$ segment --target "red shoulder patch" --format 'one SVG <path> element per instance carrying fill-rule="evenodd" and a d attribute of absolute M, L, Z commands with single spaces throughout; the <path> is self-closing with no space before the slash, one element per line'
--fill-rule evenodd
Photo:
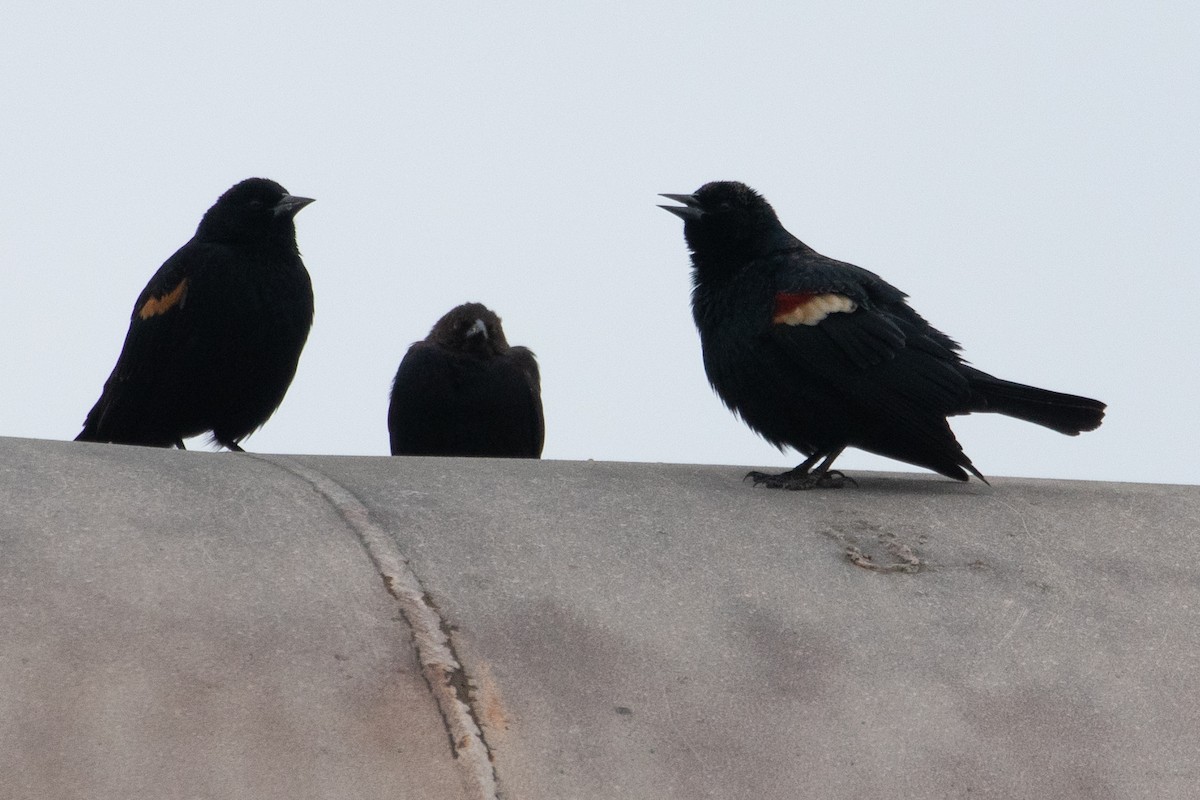
<path fill-rule="evenodd" d="M 851 313 L 857 309 L 857 303 L 844 295 L 833 293 L 817 293 L 803 292 L 797 293 L 781 292 L 776 294 L 772 322 L 776 324 L 815 326 L 832 313 Z"/>
<path fill-rule="evenodd" d="M 156 297 L 152 295 L 137 311 L 137 316 L 141 319 L 147 319 L 153 316 L 160 315 L 168 311 L 175 306 L 182 306 L 186 300 L 188 279 L 184 278 L 174 289 L 167 293 Z"/>

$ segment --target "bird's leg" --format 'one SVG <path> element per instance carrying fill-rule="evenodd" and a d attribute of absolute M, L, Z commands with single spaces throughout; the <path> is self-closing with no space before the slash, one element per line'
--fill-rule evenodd
<path fill-rule="evenodd" d="M 216 439 L 217 443 L 232 452 L 245 452 L 243 448 L 241 448 L 237 442 L 231 439 L 229 440 Z"/>
<path fill-rule="evenodd" d="M 182 438 L 178 438 L 173 442 L 174 447 L 180 450 L 186 450 L 184 443 Z"/>
<path fill-rule="evenodd" d="M 842 488 L 848 482 L 857 487 L 857 481 L 847 476 L 842 471 L 830 469 L 831 464 L 843 451 L 845 447 L 840 447 L 827 456 L 817 469 L 812 472 L 812 476 L 816 478 L 818 487 L 825 488 Z"/>
<path fill-rule="evenodd" d="M 847 481 L 857 486 L 853 479 L 846 476 L 840 471 L 830 469 L 831 465 L 844 449 L 840 447 L 831 452 L 815 454 L 793 469 L 776 475 L 754 471 L 748 473 L 744 478 L 752 481 L 755 486 L 762 486 L 792 490 L 805 490 L 815 488 L 842 488 Z M 813 468 L 820 461 L 820 465 Z"/>
<path fill-rule="evenodd" d="M 750 471 L 743 480 L 751 480 L 755 486 L 764 485 L 770 488 L 792 488 L 791 484 L 795 482 L 804 482 L 811 481 L 810 469 L 822 458 L 823 454 L 817 453 L 793 469 L 777 474 L 772 474 L 756 471 Z M 806 486 L 794 488 L 812 488 L 816 484 L 811 482 Z"/>

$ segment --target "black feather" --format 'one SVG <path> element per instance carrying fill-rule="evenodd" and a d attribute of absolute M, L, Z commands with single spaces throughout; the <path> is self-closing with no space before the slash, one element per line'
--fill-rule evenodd
<path fill-rule="evenodd" d="M 685 235 L 693 261 L 693 309 L 708 379 L 721 399 L 753 429 L 778 447 L 790 446 L 809 457 L 802 466 L 780 477 L 754 474 L 756 482 L 796 489 L 821 484 L 834 457 L 849 445 L 965 480 L 969 473 L 983 478 L 962 450 L 947 422 L 947 417 L 974 412 L 996 412 L 1024 419 L 1070 435 L 1100 426 L 1104 403 L 999 380 L 964 363 L 955 340 L 934 328 L 907 304 L 907 296 L 871 271 L 821 255 L 787 232 L 766 200 L 742 183 L 709 182 L 691 196 L 670 196 L 685 203 Z M 826 459 L 811 475 L 808 470 L 820 459 Z M 821 298 L 834 301 L 822 307 Z"/>
<path fill-rule="evenodd" d="M 389 435 L 392 455 L 474 456 L 540 458 L 544 439 L 544 424 L 540 390 L 540 373 L 533 353 L 528 348 L 508 345 L 499 317 L 480 303 L 466 303 L 451 310 L 436 323 L 427 339 L 413 344 L 401 362 L 393 382 L 388 417 Z"/>
<path fill-rule="evenodd" d="M 279 406 L 293 378 L 313 321 L 312 285 L 297 248 L 293 216 L 312 200 L 291 196 L 278 183 L 255 177 L 232 186 L 205 214 L 194 237 L 163 263 L 137 299 L 120 357 L 76 440 L 182 448 L 182 439 L 209 432 L 216 443 L 237 451 L 239 441 L 264 424 Z"/>

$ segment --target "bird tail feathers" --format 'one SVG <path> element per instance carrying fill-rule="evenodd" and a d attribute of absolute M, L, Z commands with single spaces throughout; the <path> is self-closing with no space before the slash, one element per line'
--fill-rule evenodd
<path fill-rule="evenodd" d="M 1047 390 L 1003 380 L 972 369 L 969 377 L 974 394 L 972 411 L 998 413 L 1041 425 L 1064 434 L 1073 436 L 1099 427 L 1103 419 L 1106 405 L 1098 400 Z"/>

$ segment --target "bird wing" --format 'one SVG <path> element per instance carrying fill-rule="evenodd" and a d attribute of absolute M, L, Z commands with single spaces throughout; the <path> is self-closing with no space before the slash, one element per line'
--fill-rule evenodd
<path fill-rule="evenodd" d="M 825 258 L 811 252 L 798 251 L 774 255 L 767 267 L 776 275 L 770 324 L 772 330 L 785 339 L 805 343 L 806 347 L 834 346 L 830 354 L 838 360 L 846 359 L 856 368 L 865 369 L 893 358 L 906 344 L 906 336 L 890 308 L 904 304 L 905 295 L 872 273 L 854 265 Z"/>
<path fill-rule="evenodd" d="M 528 392 L 527 419 L 529 438 L 529 453 L 534 457 L 539 457 L 543 449 L 545 429 L 543 404 L 541 399 L 540 372 L 533 352 L 522 346 L 514 346 L 509 351 L 509 358 L 520 367 L 525 377 Z"/>
<path fill-rule="evenodd" d="M 167 368 L 180 355 L 179 349 L 191 332 L 188 324 L 205 283 L 198 275 L 202 270 L 209 254 L 206 245 L 190 245 L 184 247 L 165 262 L 147 284 L 135 303 L 125 343 L 114 374 L 119 380 L 130 380 L 138 377 L 149 378 Z"/>
<path fill-rule="evenodd" d="M 189 342 L 195 342 L 202 332 L 196 330 L 193 319 L 195 306 L 203 301 L 204 280 L 200 274 L 212 254 L 212 248 L 192 241 L 180 249 L 163 264 L 147 284 L 134 304 L 126 337 L 116 364 L 105 385 L 101 397 L 85 422 L 85 429 L 104 436 L 128 437 L 130 431 L 138 428 L 146 414 L 172 399 L 163 395 L 161 387 L 168 385 L 183 389 L 177 377 L 190 367 Z"/>
<path fill-rule="evenodd" d="M 957 343 L 935 329 L 907 305 L 905 294 L 868 270 L 811 253 L 795 253 L 775 257 L 775 294 L 767 336 L 792 362 L 800 362 L 808 372 L 849 393 L 856 403 L 879 411 L 907 406 L 919 417 L 934 415 L 941 417 L 958 409 L 969 392 L 965 377 L 961 374 Z"/>
<path fill-rule="evenodd" d="M 452 366 L 447 357 L 437 345 L 424 340 L 412 344 L 401 361 L 394 378 L 389 402 L 388 421 L 389 436 L 392 454 L 420 455 L 441 454 L 446 446 L 445 442 L 453 414 L 447 399 L 453 390 Z"/>

